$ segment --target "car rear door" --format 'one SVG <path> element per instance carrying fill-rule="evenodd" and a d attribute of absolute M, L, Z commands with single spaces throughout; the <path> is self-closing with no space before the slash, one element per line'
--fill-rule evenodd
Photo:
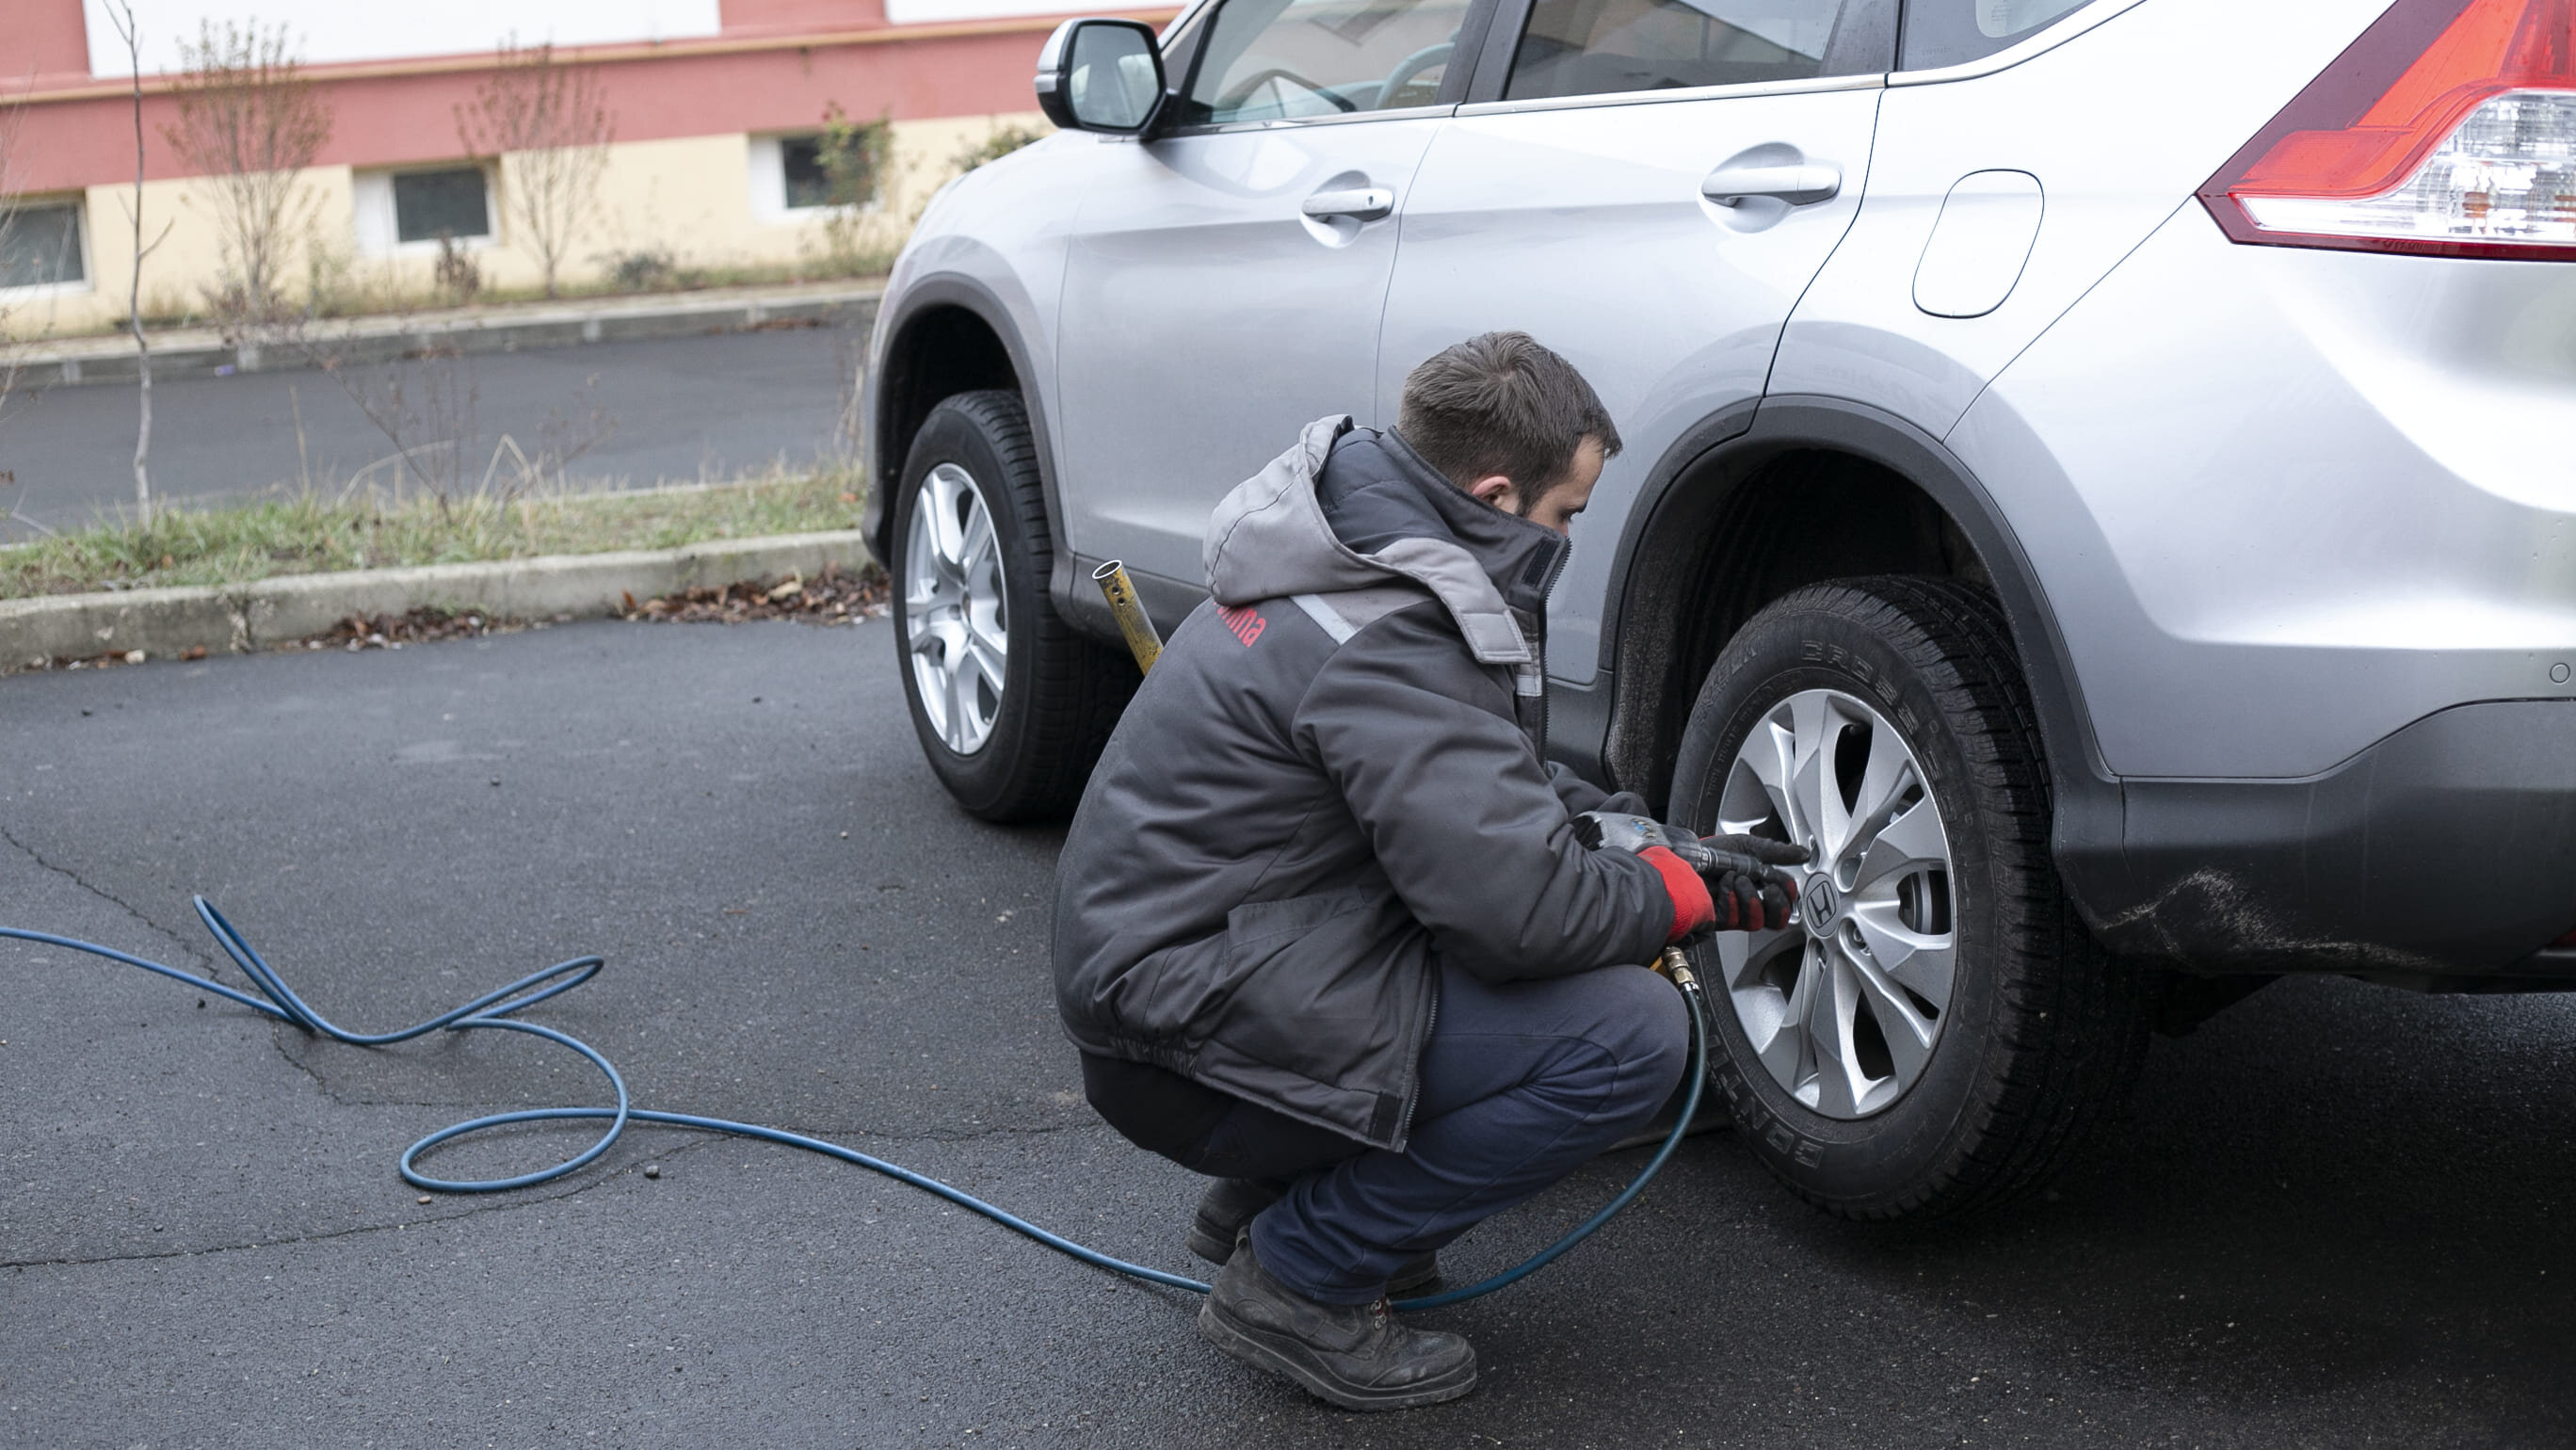
<path fill-rule="evenodd" d="M 1201 582 L 1200 538 L 1213 503 L 1294 441 L 1303 423 L 1336 411 L 1371 419 L 1380 312 L 1396 254 L 1396 219 L 1425 148 L 1465 87 L 1466 66 L 1450 64 L 1465 25 L 1493 0 L 1220 0 L 1170 46 L 1176 121 L 1150 141 L 1112 144 L 1079 211 L 1069 252 L 1058 341 L 1058 463 L 1066 538 L 1078 560 L 1121 555 L 1135 570 L 1193 586 Z"/>
<path fill-rule="evenodd" d="M 1569 358 L 1594 385 L 1623 433 L 1626 449 L 1605 471 L 1551 604 L 1550 675 L 1577 685 L 1595 675 L 1616 532 L 1647 473 L 1676 442 L 1732 408 L 1748 421 L 1788 313 L 1849 226 L 1859 203 L 1884 76 L 1894 59 L 1894 0 L 1521 0 L 1496 15 L 1466 101 L 1438 135 L 1414 178 L 1382 329 L 1377 384 L 1380 413 L 1391 418 L 1406 370 L 1443 346 L 1488 329 L 1520 328 Z"/>

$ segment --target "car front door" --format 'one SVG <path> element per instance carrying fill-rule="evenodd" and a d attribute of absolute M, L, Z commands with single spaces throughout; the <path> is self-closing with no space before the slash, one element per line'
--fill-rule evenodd
<path fill-rule="evenodd" d="M 1652 464 L 1687 432 L 1761 395 L 1777 341 L 1792 306 L 1847 229 L 1858 207 L 1883 77 L 1894 59 L 1894 0 L 1524 0 L 1495 19 L 1472 89 L 1422 161 L 1404 209 L 1404 239 L 1385 309 L 1377 383 L 1381 413 L 1391 413 L 1406 370 L 1441 347 L 1488 329 L 1523 329 L 1570 359 L 1592 382 L 1624 436 L 1625 451 L 1606 468 L 1589 510 L 1591 524 L 1624 518 Z M 1589 682 L 1599 667 L 1602 615 L 1618 535 L 1577 522 L 1573 555 L 1551 599 L 1549 672 L 1562 685 Z"/>
<path fill-rule="evenodd" d="M 1058 339 L 1058 463 L 1066 540 L 1078 560 L 1122 556 L 1133 570 L 1192 587 L 1201 583 L 1200 538 L 1213 503 L 1294 441 L 1303 423 L 1337 411 L 1372 420 L 1380 311 L 1396 255 L 1396 219 L 1423 153 L 1464 87 L 1467 66 L 1450 62 L 1478 0 L 1221 0 L 1173 42 L 1175 113 L 1149 141 L 1111 142 L 1078 213 L 1067 265 Z"/>

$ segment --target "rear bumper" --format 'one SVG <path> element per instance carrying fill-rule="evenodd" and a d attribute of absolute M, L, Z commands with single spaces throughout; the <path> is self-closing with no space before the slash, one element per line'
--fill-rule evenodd
<path fill-rule="evenodd" d="M 2460 705 L 2419 719 L 2321 775 L 2296 781 L 2136 779 L 2123 781 L 2117 845 L 2060 848 L 2060 869 L 2098 939 L 2113 950 L 2203 970 L 2330 971 L 2413 977 L 2576 977 L 2576 953 L 2540 951 L 2576 924 L 2576 700 L 2510 700 Z"/>

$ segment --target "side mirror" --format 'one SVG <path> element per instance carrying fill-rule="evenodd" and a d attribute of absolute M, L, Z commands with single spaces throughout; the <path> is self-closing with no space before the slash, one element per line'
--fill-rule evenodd
<path fill-rule="evenodd" d="M 1084 18 L 1067 21 L 1052 34 L 1041 53 L 1035 87 L 1041 110 L 1057 128 L 1127 135 L 1144 134 L 1162 106 L 1165 80 L 1154 30 L 1139 22 L 1124 19 Z"/>

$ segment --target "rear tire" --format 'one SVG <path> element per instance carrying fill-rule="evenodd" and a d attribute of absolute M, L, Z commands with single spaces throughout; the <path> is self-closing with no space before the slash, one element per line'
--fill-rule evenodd
<path fill-rule="evenodd" d="M 1057 818 L 1070 813 L 1139 675 L 1130 658 L 1078 634 L 1057 614 L 1046 591 L 1053 554 L 1034 442 L 1021 398 L 1007 390 L 983 390 L 953 395 L 932 408 L 909 448 L 896 499 L 892 599 L 899 667 L 909 713 L 930 768 L 965 811 L 990 822 L 1015 823 Z"/>
<path fill-rule="evenodd" d="M 1801 588 L 1768 606 L 1728 643 L 1699 692 L 1677 760 L 1672 815 L 1682 823 L 1841 843 L 1804 869 L 1799 917 L 1784 934 L 1725 934 L 1699 952 L 1715 998 L 1711 1081 L 1754 1153 L 1793 1190 L 1829 1212 L 1866 1220 L 1946 1216 L 1995 1204 L 2038 1185 L 2122 1100 L 2143 1057 L 2151 1000 L 2145 974 L 2100 952 L 2073 911 L 2052 863 L 2046 759 L 2006 625 L 1991 595 L 1953 580 L 1891 575 Z"/>

